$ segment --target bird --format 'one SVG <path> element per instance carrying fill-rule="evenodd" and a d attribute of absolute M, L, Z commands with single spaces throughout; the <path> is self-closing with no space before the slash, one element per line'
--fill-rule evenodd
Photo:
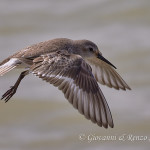
<path fill-rule="evenodd" d="M 3 94 L 1 100 L 8 102 L 12 96 L 16 93 L 18 87 L 23 78 L 29 74 L 32 74 L 53 85 L 63 92 L 65 97 L 73 106 L 76 109 L 89 120 L 101 127 L 108 128 L 108 127 L 113 128 L 114 126 L 112 115 L 110 109 L 106 100 L 98 84 L 99 83 L 118 90 L 120 89 L 125 90 L 132 90 L 116 71 L 116 67 L 109 61 L 103 56 L 96 44 L 89 40 L 73 40 L 65 38 L 57 38 L 35 44 L 25 48 L 17 52 L 4 60 L 0 64 L 0 76 L 2 76 L 8 72 L 14 69 L 25 69 L 21 73 L 18 79 L 14 85 L 10 87 L 10 88 L 7 92 Z"/>

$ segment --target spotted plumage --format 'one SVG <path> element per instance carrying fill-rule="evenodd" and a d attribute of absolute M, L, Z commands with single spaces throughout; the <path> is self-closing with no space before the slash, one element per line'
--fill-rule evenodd
<path fill-rule="evenodd" d="M 116 67 L 103 57 L 98 48 L 93 42 L 86 40 L 77 40 L 75 41 L 68 39 L 61 38 L 39 43 L 26 48 L 20 51 L 9 57 L 0 63 L 0 74 L 1 76 L 15 68 L 25 68 L 25 72 L 22 72 L 14 86 L 11 87 L 2 97 L 6 102 L 15 94 L 18 87 L 22 79 L 27 75 L 31 73 L 55 86 L 64 93 L 65 98 L 82 114 L 88 119 L 97 124 L 106 128 L 109 126 L 112 127 L 114 126 L 112 116 L 109 107 L 103 94 L 97 82 L 112 88 L 125 90 L 130 88 L 120 76 L 114 69 Z"/>

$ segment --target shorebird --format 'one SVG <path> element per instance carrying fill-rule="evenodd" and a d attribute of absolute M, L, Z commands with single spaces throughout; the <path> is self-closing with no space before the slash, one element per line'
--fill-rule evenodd
<path fill-rule="evenodd" d="M 66 99 L 82 114 L 88 119 L 95 123 L 101 127 L 108 128 L 109 125 L 113 129 L 114 125 L 112 117 L 111 112 L 104 96 L 97 82 L 112 88 L 125 90 L 130 88 L 117 72 L 115 71 L 116 67 L 106 59 L 103 57 L 96 44 L 88 40 L 74 40 L 62 38 L 55 39 L 38 43 L 24 49 L 18 52 L 4 60 L 0 64 L 0 76 L 2 76 L 13 69 L 18 68 L 24 68 L 24 71 L 20 75 L 16 82 L 2 97 L 6 102 L 15 94 L 20 83 L 23 78 L 30 73 L 31 73 L 57 87 L 63 92 Z"/>

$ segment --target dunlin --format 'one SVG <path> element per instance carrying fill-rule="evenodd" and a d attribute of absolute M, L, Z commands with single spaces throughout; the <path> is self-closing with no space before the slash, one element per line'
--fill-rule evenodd
<path fill-rule="evenodd" d="M 0 76 L 2 76 L 6 73 L 13 69 L 18 68 L 23 68 L 25 69 L 20 75 L 17 81 L 2 97 L 6 102 L 15 94 L 18 87 L 22 79 L 27 75 L 31 73 L 48 82 L 59 88 L 63 92 L 66 99 L 82 114 L 88 119 L 97 124 L 106 128 L 114 126 L 112 116 L 109 107 L 103 94 L 99 87 L 97 82 L 112 88 L 125 90 L 130 88 L 126 83 L 115 70 L 116 68 L 115 66 L 102 56 L 102 54 L 94 43 L 88 40 L 74 40 L 63 38 L 58 38 L 33 45 L 22 50 L 9 57 L 0 63 Z"/>

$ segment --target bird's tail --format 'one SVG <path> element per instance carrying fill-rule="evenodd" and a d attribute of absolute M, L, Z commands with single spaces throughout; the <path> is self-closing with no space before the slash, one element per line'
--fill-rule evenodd
<path fill-rule="evenodd" d="M 7 59 L 0 63 L 0 76 L 2 76 L 13 69 L 17 67 L 19 62 L 20 62 L 19 59 L 15 58 L 10 58 L 12 59 Z"/>

